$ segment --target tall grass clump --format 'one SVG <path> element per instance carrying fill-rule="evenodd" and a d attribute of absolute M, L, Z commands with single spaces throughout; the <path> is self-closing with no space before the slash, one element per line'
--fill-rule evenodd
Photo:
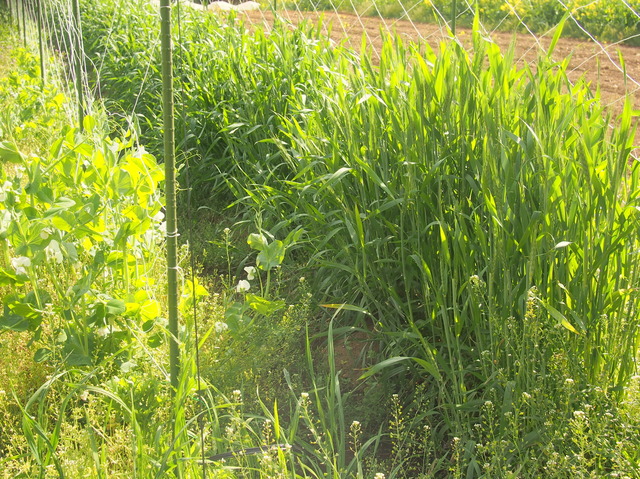
<path fill-rule="evenodd" d="M 311 261 L 320 268 L 316 285 L 319 293 L 365 307 L 386 337 L 386 358 L 370 372 L 421 377 L 434 392 L 435 431 L 447 437 L 459 437 L 469 469 L 477 468 L 473 444 L 482 442 L 473 428 L 486 401 L 499 403 L 502 415 L 513 414 L 521 396 L 533 394 L 560 398 L 566 380 L 582 389 L 601 388 L 612 402 L 623 397 L 626 383 L 636 371 L 638 278 L 637 237 L 638 165 L 631 153 L 634 137 L 629 103 L 616 127 L 584 83 L 571 84 L 566 77 L 566 63 L 557 64 L 542 55 L 535 68 L 515 66 L 511 54 L 476 35 L 472 55 L 454 41 L 426 55 L 388 40 L 377 69 L 366 59 L 338 80 L 318 75 L 315 83 L 325 100 L 300 123 L 293 118 L 284 132 L 280 156 L 296 176 L 264 185 L 252 183 L 250 174 L 236 182 L 261 209 L 263 222 L 276 222 L 287 216 L 299 221 L 312 239 Z M 528 402 L 518 418 L 512 445 L 520 454 L 535 450 L 553 434 L 535 402 Z M 276 179 L 283 166 L 256 159 Z"/>
<path fill-rule="evenodd" d="M 637 470 L 637 455 L 607 456 L 606 450 L 630 434 L 614 425 L 628 420 L 619 407 L 635 372 L 638 346 L 637 293 L 638 161 L 632 154 L 634 131 L 629 101 L 619 119 L 610 118 L 587 83 L 567 80 L 567 62 L 552 62 L 550 52 L 542 52 L 535 65 L 516 66 L 511 49 L 505 52 L 476 32 L 471 54 L 454 39 L 434 50 L 387 37 L 377 66 L 365 49 L 359 54 L 329 44 L 307 25 L 296 30 L 278 22 L 268 34 L 233 19 L 186 15 L 182 19 L 180 67 L 184 113 L 178 130 L 194 164 L 199 201 L 226 200 L 240 208 L 240 218 L 281 242 L 291 230 L 305 233 L 292 258 L 310 267 L 307 275 L 316 299 L 329 305 L 350 304 L 344 312 L 365 311 L 366 321 L 343 313 L 341 317 L 379 335 L 381 346 L 377 364 L 362 376 L 397 387 L 389 438 L 396 453 L 385 462 L 394 477 L 445 470 L 452 475 L 511 474 L 552 475 L 572 466 L 604 472 Z M 117 3 L 93 3 L 95 13 L 85 24 L 86 44 L 103 55 L 100 88 L 119 97 L 124 111 L 131 100 L 152 144 L 157 115 L 151 112 L 160 92 L 150 47 L 156 34 L 144 9 L 115 23 L 104 20 L 118 14 Z M 609 413 L 612 434 L 587 447 L 588 440 L 566 441 L 569 436 L 586 438 L 599 428 L 585 423 Z M 412 411 L 411 433 L 399 425 L 407 411 Z M 407 385 L 420 384 L 419 395 Z M 429 430 L 428 441 L 417 431 Z"/>

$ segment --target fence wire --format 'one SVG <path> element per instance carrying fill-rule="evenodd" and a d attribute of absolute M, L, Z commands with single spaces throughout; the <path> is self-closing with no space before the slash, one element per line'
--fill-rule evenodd
<path fill-rule="evenodd" d="M 640 88 L 640 0 L 478 0 L 474 2 L 463 0 L 272 0 L 267 3 L 246 2 L 234 5 L 222 1 L 200 4 L 185 0 L 178 0 L 181 8 L 201 10 L 203 15 L 227 15 L 229 10 L 236 10 L 241 18 L 269 30 L 277 16 L 296 26 L 304 21 L 316 22 L 322 20 L 322 32 L 336 43 L 359 50 L 364 40 L 376 62 L 385 37 L 391 33 L 404 42 L 427 43 L 436 50 L 440 42 L 455 38 L 465 45 L 470 45 L 472 23 L 476 20 L 482 33 L 505 50 L 513 44 L 518 62 L 535 63 L 537 57 L 547 49 L 558 25 L 564 21 L 563 35 L 554 50 L 552 57 L 559 62 L 569 57 L 569 79 L 574 82 L 584 77 L 599 93 L 603 104 L 615 115 L 621 114 L 626 97 L 635 105 Z M 77 52 L 72 41 L 75 33 L 71 0 L 7 0 L 14 21 L 21 33 L 21 39 L 28 38 L 32 45 L 37 45 L 39 5 L 45 35 L 71 65 L 79 56 L 82 64 L 85 107 L 90 110 L 93 97 L 101 98 L 100 77 L 103 58 L 89 58 Z M 76 81 L 74 68 L 58 71 L 71 86 Z M 87 64 L 91 64 L 92 82 L 87 78 Z M 157 0 L 148 0 L 150 8 L 157 8 Z M 126 15 L 127 4 L 123 4 L 122 15 Z M 149 48 L 158 48 L 158 39 Z M 82 7 L 87 8 L 91 2 L 83 2 Z M 45 67 L 51 62 L 45 57 Z M 114 26 L 119 19 L 112 18 Z"/>
<path fill-rule="evenodd" d="M 374 57 L 378 56 L 385 35 L 396 35 L 404 41 L 429 43 L 432 48 L 437 48 L 440 42 L 454 37 L 468 46 L 473 21 L 477 18 L 481 32 L 505 50 L 514 43 L 516 58 L 521 62 L 534 63 L 541 52 L 546 52 L 556 29 L 564 20 L 563 35 L 554 50 L 552 57 L 558 61 L 569 58 L 569 78 L 574 82 L 583 77 L 599 92 L 604 105 L 611 108 L 614 115 L 620 114 L 627 96 L 636 104 L 640 83 L 640 1 L 634 0 L 483 0 L 474 2 L 445 0 L 291 0 L 272 4 L 270 8 L 243 12 L 251 22 L 259 22 L 267 28 L 272 23 L 275 13 L 295 25 L 306 19 L 313 21 L 323 18 L 325 23 L 325 33 L 334 40 L 359 49 L 363 37 L 372 49 Z"/>

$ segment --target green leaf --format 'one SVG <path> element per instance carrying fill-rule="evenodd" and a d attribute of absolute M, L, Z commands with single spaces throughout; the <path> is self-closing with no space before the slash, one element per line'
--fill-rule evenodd
<path fill-rule="evenodd" d="M 69 366 L 91 366 L 92 362 L 90 357 L 81 353 L 73 353 L 68 355 L 64 363 Z"/>
<path fill-rule="evenodd" d="M 44 217 L 51 217 L 59 214 L 68 210 L 72 208 L 76 205 L 75 201 L 69 198 L 65 197 L 58 197 L 54 203 L 45 213 Z"/>
<path fill-rule="evenodd" d="M 365 314 L 370 314 L 366 310 L 360 307 L 354 305 L 343 303 L 339 303 L 341 304 L 322 304 L 320 305 L 321 307 L 334 309 L 351 311 L 358 312 Z"/>
<path fill-rule="evenodd" d="M 126 306 L 124 300 L 113 299 L 106 302 L 106 316 L 118 316 L 123 314 L 126 310 Z"/>
<path fill-rule="evenodd" d="M 24 284 L 20 277 L 12 273 L 0 268 L 0 285 L 7 285 L 11 286 L 16 285 L 20 285 Z"/>
<path fill-rule="evenodd" d="M 19 163 L 24 161 L 23 155 L 18 151 L 17 147 L 14 143 L 6 141 L 0 141 L 0 161 L 12 163 Z"/>
<path fill-rule="evenodd" d="M 84 129 L 88 132 L 92 132 L 95 127 L 96 123 L 96 122 L 93 116 L 88 115 L 84 117 L 83 122 Z"/>
<path fill-rule="evenodd" d="M 34 361 L 37 363 L 41 363 L 45 361 L 50 357 L 52 353 L 49 349 L 45 348 L 39 348 L 34 355 Z"/>
<path fill-rule="evenodd" d="M 276 240 L 264 247 L 264 248 L 258 255 L 256 261 L 257 268 L 267 271 L 283 263 L 286 248 L 281 240 Z"/>
<path fill-rule="evenodd" d="M 561 36 L 564 28 L 565 23 L 570 16 L 570 12 L 567 12 L 556 26 L 553 38 L 547 50 L 547 54 L 550 58 L 557 44 L 557 43 Z"/>
<path fill-rule="evenodd" d="M 164 336 L 159 332 L 155 334 L 151 336 L 150 336 L 147 342 L 150 348 L 157 348 L 161 346 L 163 344 L 164 340 Z"/>
<path fill-rule="evenodd" d="M 161 310 L 160 305 L 157 301 L 153 300 L 148 300 L 141 304 L 140 310 L 140 314 L 143 320 L 153 320 L 159 317 Z"/>
<path fill-rule="evenodd" d="M 236 333 L 240 331 L 244 325 L 247 319 L 244 314 L 248 307 L 245 303 L 234 302 L 225 312 L 225 320 L 229 329 L 229 332 L 232 334 Z"/>
<path fill-rule="evenodd" d="M 440 372 L 436 364 L 435 365 L 435 360 L 429 361 L 419 358 L 414 357 L 413 360 L 419 365 L 428 373 L 437 379 L 441 378 Z"/>
<path fill-rule="evenodd" d="M 402 356 L 396 356 L 398 357 L 393 357 L 376 364 L 369 369 L 366 373 L 362 375 L 359 379 L 364 379 L 392 366 L 408 360 L 413 361 L 420 365 L 423 369 L 436 378 L 440 378 L 440 373 L 434 362 L 428 361 L 421 358 Z"/>
<path fill-rule="evenodd" d="M 27 318 L 13 313 L 5 307 L 5 312 L 0 318 L 0 330 L 4 329 L 12 331 L 21 332 L 27 331 L 35 329 Z"/>
<path fill-rule="evenodd" d="M 271 301 L 259 296 L 251 294 L 246 294 L 246 300 L 250 307 L 259 313 L 265 315 L 270 315 L 279 310 L 285 307 L 286 303 L 283 301 Z"/>
<path fill-rule="evenodd" d="M 362 375 L 359 379 L 364 379 L 369 377 L 393 365 L 404 362 L 413 358 L 405 356 L 397 356 L 385 360 L 376 364 L 370 368 L 367 372 Z"/>
<path fill-rule="evenodd" d="M 149 321 L 145 321 L 142 325 L 142 328 L 143 332 L 148 333 L 152 330 L 155 325 L 155 320 L 147 320 Z"/>
<path fill-rule="evenodd" d="M 580 334 L 564 315 L 556 309 L 544 301 L 540 300 L 540 301 L 543 306 L 554 319 L 562 326 L 569 331 L 579 335 Z"/>
<path fill-rule="evenodd" d="M 54 216 L 51 219 L 52 225 L 61 230 L 70 233 L 74 230 L 75 218 L 73 214 L 66 211 L 60 211 L 59 215 Z"/>
<path fill-rule="evenodd" d="M 268 245 L 267 239 L 264 235 L 255 233 L 249 235 L 247 241 L 248 245 L 253 249 L 261 251 Z"/>

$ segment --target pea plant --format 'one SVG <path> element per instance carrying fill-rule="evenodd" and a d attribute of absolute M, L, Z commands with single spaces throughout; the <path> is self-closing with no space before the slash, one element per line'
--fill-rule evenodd
<path fill-rule="evenodd" d="M 11 142 L 0 142 L 0 160 L 2 164 L 13 163 L 13 176 L 3 168 L 0 172 L 0 243 L 3 249 L 0 264 L 0 285 L 9 286 L 10 293 L 3 296 L 0 330 L 29 331 L 41 346 L 35 354 L 36 361 L 59 360 L 68 366 L 86 366 L 94 364 L 106 356 L 121 352 L 135 330 L 147 332 L 150 346 L 161 344 L 162 334 L 153 329 L 161 314 L 160 304 L 152 292 L 151 274 L 160 260 L 163 221 L 162 204 L 158 187 L 164 175 L 152 156 L 140 148 L 136 148 L 130 134 L 123 139 L 102 138 L 95 130 L 95 119 L 86 117 L 84 133 L 68 127 L 58 138 L 45 156 L 26 156 Z"/>
<path fill-rule="evenodd" d="M 244 295 L 244 301 L 232 302 L 226 310 L 225 319 L 231 334 L 239 332 L 246 325 L 250 324 L 251 318 L 250 313 L 269 316 L 285 308 L 286 304 L 283 300 L 274 298 L 272 287 L 272 278 L 273 272 L 280 268 L 284 260 L 287 250 L 296 244 L 304 232 L 302 229 L 295 229 L 283 240 L 267 237 L 272 235 L 261 233 L 253 233 L 248 236 L 247 242 L 250 248 L 256 251 L 255 266 L 251 265 L 244 267 L 245 278 L 239 280 L 235 288 L 236 293 Z M 256 292 L 250 291 L 257 288 Z"/>

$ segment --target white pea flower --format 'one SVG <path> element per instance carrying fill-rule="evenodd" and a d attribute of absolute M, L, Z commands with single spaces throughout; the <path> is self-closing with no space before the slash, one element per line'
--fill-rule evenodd
<path fill-rule="evenodd" d="M 107 325 L 100 328 L 96 329 L 95 334 L 99 337 L 103 338 L 115 332 L 115 328 L 111 325 Z"/>
<path fill-rule="evenodd" d="M 19 275 L 26 275 L 27 273 L 26 268 L 31 267 L 31 260 L 27 257 L 22 256 L 20 257 L 16 257 L 11 259 L 11 264 L 15 271 Z"/>
<path fill-rule="evenodd" d="M 255 278 L 256 268 L 253 266 L 246 266 L 248 267 L 244 267 L 244 270 L 247 274 L 247 280 L 250 281 L 254 279 Z"/>
<path fill-rule="evenodd" d="M 120 368 L 123 373 L 128 373 L 130 372 L 137 367 L 137 364 L 135 360 L 130 360 L 125 362 L 120 365 Z"/>
<path fill-rule="evenodd" d="M 249 281 L 245 280 L 240 280 L 237 285 L 236 288 L 236 292 L 244 292 L 249 290 L 250 289 L 250 285 Z"/>
<path fill-rule="evenodd" d="M 61 264 L 63 260 L 63 255 L 59 243 L 55 240 L 51 240 L 49 244 L 45 249 L 46 256 L 49 261 L 54 261 L 59 264 Z"/>
<path fill-rule="evenodd" d="M 214 326 L 215 330 L 217 333 L 221 333 L 227 330 L 228 329 L 228 325 L 226 323 L 222 322 L 216 322 Z"/>
<path fill-rule="evenodd" d="M 2 186 L 0 186 L 0 201 L 5 201 L 7 196 L 7 191 L 11 190 L 12 184 L 12 183 L 6 180 Z"/>

